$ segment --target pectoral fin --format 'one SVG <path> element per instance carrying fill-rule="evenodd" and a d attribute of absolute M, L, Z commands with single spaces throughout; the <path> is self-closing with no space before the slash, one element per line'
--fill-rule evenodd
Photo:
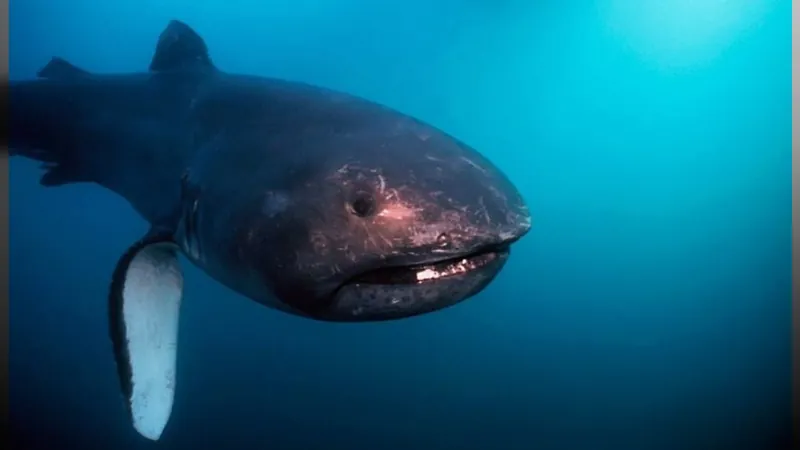
<path fill-rule="evenodd" d="M 170 416 L 174 399 L 179 312 L 182 295 L 183 279 L 177 256 L 177 247 L 168 236 L 152 233 L 132 246 L 120 259 L 115 270 L 110 291 L 109 306 L 110 331 L 122 390 L 135 429 L 146 438 L 158 441 Z"/>

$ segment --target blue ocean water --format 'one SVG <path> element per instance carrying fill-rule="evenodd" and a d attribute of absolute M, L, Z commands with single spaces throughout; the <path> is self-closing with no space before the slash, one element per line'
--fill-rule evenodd
<path fill-rule="evenodd" d="M 504 170 L 524 195 L 535 220 L 532 230 L 515 248 L 505 271 L 481 295 L 447 310 L 397 322 L 358 325 L 321 323 L 277 313 L 233 293 L 188 264 L 180 336 L 176 405 L 162 440 L 152 444 L 136 434 L 128 421 L 117 380 L 107 322 L 106 299 L 111 273 L 120 256 L 148 227 L 123 200 L 91 184 L 42 188 L 36 163 L 16 159 L 11 162 L 10 398 L 12 435 L 19 448 L 368 449 L 786 449 L 790 427 L 791 333 L 791 4 L 790 0 L 613 0 L 590 2 L 499 0 L 296 0 L 292 1 L 218 0 L 15 0 L 10 5 L 10 65 L 13 79 L 31 78 L 55 54 L 93 72 L 146 71 L 158 34 L 173 17 L 189 23 L 207 40 L 214 62 L 225 70 L 306 81 L 371 98 L 431 123 L 475 146 Z"/>

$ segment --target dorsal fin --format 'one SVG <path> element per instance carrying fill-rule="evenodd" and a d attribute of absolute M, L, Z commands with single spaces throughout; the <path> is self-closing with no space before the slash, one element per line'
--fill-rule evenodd
<path fill-rule="evenodd" d="M 210 59 L 207 47 L 202 37 L 186 24 L 177 20 L 172 20 L 160 35 L 155 53 L 151 62 L 149 70 L 154 72 L 187 69 L 210 69 L 214 67 Z"/>
<path fill-rule="evenodd" d="M 65 79 L 63 78 L 86 76 L 90 74 L 89 72 L 76 66 L 62 58 L 58 57 L 53 57 L 37 74 L 38 78 L 59 79 Z"/>

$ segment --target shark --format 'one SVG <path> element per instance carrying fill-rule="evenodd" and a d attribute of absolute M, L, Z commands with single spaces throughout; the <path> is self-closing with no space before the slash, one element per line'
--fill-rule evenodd
<path fill-rule="evenodd" d="M 160 35 L 148 69 L 135 73 L 95 73 L 55 56 L 32 79 L 8 81 L 9 117 L 6 140 L 10 154 L 42 163 L 41 186 L 53 187 L 76 183 L 94 183 L 115 193 L 130 204 L 150 226 L 117 261 L 109 287 L 108 306 L 109 331 L 122 394 L 133 428 L 146 439 L 159 440 L 167 424 L 174 404 L 179 321 L 184 280 L 181 264 L 184 259 L 234 292 L 275 310 L 320 321 L 355 322 L 396 320 L 439 311 L 473 297 L 491 284 L 509 259 L 511 246 L 529 232 L 531 220 L 525 200 L 507 176 L 477 150 L 434 126 L 382 104 L 355 95 L 302 82 L 226 72 L 213 63 L 205 40 L 185 22 L 171 19 Z"/>

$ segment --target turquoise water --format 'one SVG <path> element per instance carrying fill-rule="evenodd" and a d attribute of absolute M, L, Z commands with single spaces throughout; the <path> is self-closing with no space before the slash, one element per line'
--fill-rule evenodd
<path fill-rule="evenodd" d="M 129 425 L 118 385 L 107 327 L 106 295 L 111 274 L 119 256 L 148 228 L 122 199 L 93 185 L 40 188 L 38 166 L 28 160 L 12 160 L 10 211 L 11 292 L 10 371 L 12 435 L 20 448 L 399 449 L 785 449 L 790 427 L 791 3 L 787 0 L 610 0 L 603 2 L 448 0 L 155 1 L 19 0 L 11 2 L 10 62 L 12 79 L 30 78 L 55 54 L 93 72 L 146 71 L 158 34 L 173 17 L 187 22 L 207 40 L 215 64 L 227 71 L 282 77 L 327 86 L 376 100 L 432 123 L 481 150 L 511 177 L 528 201 L 535 224 L 495 283 L 475 298 L 445 311 L 397 322 L 361 325 L 318 323 L 271 311 L 231 292 L 187 264 L 176 403 L 170 423 L 157 445 L 141 439 Z"/>

